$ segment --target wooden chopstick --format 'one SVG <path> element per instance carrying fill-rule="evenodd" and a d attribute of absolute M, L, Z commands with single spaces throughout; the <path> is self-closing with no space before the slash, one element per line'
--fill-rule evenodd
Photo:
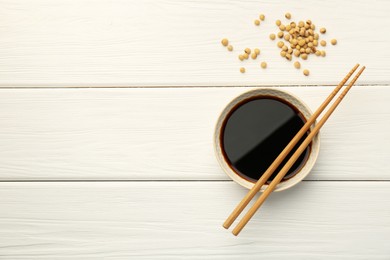
<path fill-rule="evenodd" d="M 277 168 L 286 157 L 291 151 L 302 137 L 308 130 L 325 108 L 335 96 L 344 85 L 359 66 L 357 63 L 327 98 L 309 119 L 300 130 L 269 167 L 246 195 L 236 207 L 230 215 L 226 220 L 223 225 L 224 228 L 228 229 L 235 220 L 252 199 L 260 190 L 261 188 Z"/>
<path fill-rule="evenodd" d="M 259 208 L 275 188 L 302 153 L 307 147 L 318 132 L 343 99 L 344 97 L 352 87 L 364 70 L 366 66 L 363 66 L 347 87 L 339 96 L 329 109 L 314 128 L 288 161 L 273 180 L 267 188 L 261 195 L 254 204 L 248 211 L 238 224 L 234 229 L 232 233 L 237 236 L 244 227 Z"/>

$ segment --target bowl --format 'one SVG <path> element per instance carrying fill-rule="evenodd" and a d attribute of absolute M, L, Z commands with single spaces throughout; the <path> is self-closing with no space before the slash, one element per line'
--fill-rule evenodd
<path fill-rule="evenodd" d="M 235 98 L 224 108 L 219 117 L 216 124 L 214 134 L 214 148 L 217 160 L 225 173 L 235 182 L 248 189 L 252 188 L 256 180 L 246 176 L 235 167 L 228 157 L 224 147 L 224 131 L 236 111 L 244 105 L 251 101 L 264 99 L 275 100 L 291 107 L 301 119 L 302 126 L 309 118 L 312 114 L 311 110 L 304 102 L 294 95 L 286 91 L 274 88 L 256 88 L 240 95 Z M 307 155 L 295 172 L 288 178 L 284 179 L 276 186 L 275 191 L 281 191 L 292 187 L 297 184 L 307 176 L 313 168 L 318 157 L 320 146 L 320 138 L 318 133 L 313 139 L 308 150 Z M 277 117 L 271 118 L 265 112 L 265 117 L 259 114 L 255 116 L 251 116 L 250 120 L 252 120 L 260 125 L 260 127 L 267 127 L 266 122 L 278 121 Z M 262 159 L 266 159 L 267 151 L 262 151 L 259 160 L 259 166 Z M 266 184 L 261 189 L 262 192 L 269 186 Z M 294 136 L 296 132 L 292 132 L 288 134 Z M 311 125 L 312 130 L 315 124 Z M 253 162 L 257 163 L 257 159 Z M 287 139 L 287 144 L 290 139 Z M 235 140 L 239 143 L 239 140 Z"/>

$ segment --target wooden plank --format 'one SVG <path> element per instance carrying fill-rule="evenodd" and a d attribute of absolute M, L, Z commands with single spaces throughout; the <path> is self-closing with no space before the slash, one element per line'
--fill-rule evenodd
<path fill-rule="evenodd" d="M 182 88 L 148 89 L 141 88 L 118 89 L 0 89 L 0 180 L 204 180 L 224 180 L 228 179 L 218 165 L 213 152 L 212 137 L 215 123 L 220 112 L 229 101 L 250 88 Z M 390 99 L 390 88 L 378 86 L 354 87 L 322 130 L 321 135 L 322 140 L 319 160 L 308 179 L 313 180 L 389 180 L 390 167 L 388 163 L 390 142 L 390 107 L 387 103 Z M 332 90 L 327 87 L 286 87 L 285 90 L 295 94 L 306 102 L 314 110 Z"/>
<path fill-rule="evenodd" d="M 373 30 L 390 27 L 388 13 L 390 2 L 386 0 L 370 1 L 341 1 L 335 0 L 315 2 L 311 0 L 301 0 L 298 5 L 291 5 L 290 1 L 280 1 L 266 0 L 262 1 L 216 0 L 209 1 L 151 0 L 136 1 L 108 0 L 66 0 L 0 0 L 1 25 L 0 30 L 0 86 L 143 86 L 222 85 L 295 84 L 334 84 L 357 62 L 367 65 L 367 71 L 359 84 L 389 84 L 390 67 L 388 62 L 390 34 L 386 33 L 373 34 Z M 276 43 L 269 40 L 268 35 L 276 31 L 275 20 L 281 19 L 286 11 L 291 12 L 295 21 L 310 19 L 319 27 L 327 27 L 326 41 L 337 37 L 339 45 L 326 47 L 327 58 L 310 57 L 302 66 L 311 70 L 311 77 L 305 77 L 288 62 L 281 58 Z M 258 60 L 244 62 L 247 72 L 244 76 L 238 72 L 242 64 L 236 56 L 246 47 L 259 47 L 263 52 Z M 221 46 L 220 40 L 225 37 L 229 38 L 235 49 L 232 54 Z M 259 28 L 252 24 L 261 12 L 266 14 L 266 19 Z M 264 60 L 268 62 L 268 70 L 261 70 L 258 65 Z"/>
<path fill-rule="evenodd" d="M 0 183 L 0 257 L 6 259 L 70 259 L 100 259 L 104 258 L 127 259 L 175 259 L 194 258 L 221 259 L 254 258 L 279 259 L 283 258 L 296 259 L 387 259 L 390 255 L 390 182 L 304 182 L 292 189 L 272 195 L 261 210 L 238 237 L 223 229 L 222 222 L 244 193 L 244 189 L 231 182 L 85 182 L 54 183 Z"/>

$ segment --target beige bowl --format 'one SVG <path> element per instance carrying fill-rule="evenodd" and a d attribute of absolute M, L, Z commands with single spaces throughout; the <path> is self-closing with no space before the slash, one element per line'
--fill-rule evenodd
<path fill-rule="evenodd" d="M 230 178 L 237 183 L 249 189 L 253 187 L 254 183 L 242 177 L 235 172 L 228 163 L 223 155 L 221 145 L 220 138 L 222 127 L 226 117 L 235 106 L 245 100 L 259 96 L 272 96 L 281 99 L 295 107 L 300 111 L 306 120 L 313 114 L 306 104 L 295 96 L 285 91 L 272 88 L 259 88 L 257 89 L 246 92 L 235 98 L 226 106 L 219 117 L 215 128 L 214 137 L 214 148 L 217 159 L 221 167 Z M 281 191 L 290 188 L 298 183 L 307 176 L 313 167 L 318 157 L 320 146 L 320 139 L 318 133 L 312 141 L 309 155 L 305 163 L 293 177 L 283 181 L 276 186 L 275 191 Z M 261 191 L 264 191 L 268 186 L 267 184 L 262 187 Z"/>

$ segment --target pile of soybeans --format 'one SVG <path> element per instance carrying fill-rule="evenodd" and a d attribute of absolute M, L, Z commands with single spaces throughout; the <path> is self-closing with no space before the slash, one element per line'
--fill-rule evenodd
<path fill-rule="evenodd" d="M 269 37 L 273 42 L 277 38 L 281 39 L 275 44 L 280 50 L 280 56 L 291 62 L 292 58 L 307 60 L 310 54 L 321 57 L 327 56 L 325 50 L 321 49 L 327 45 L 326 41 L 320 39 L 320 35 L 326 33 L 326 28 L 320 28 L 318 34 L 315 24 L 310 20 L 296 22 L 292 21 L 283 25 L 279 19 L 275 23 L 279 30 L 276 34 L 272 33 Z M 245 48 L 243 52 L 237 56 L 242 62 L 249 59 L 250 56 L 254 61 L 260 54 L 260 49 L 256 48 L 252 50 L 249 48 Z M 224 38 L 221 42 L 223 46 L 227 47 L 228 51 L 233 51 L 233 46 L 230 44 L 228 39 Z M 265 14 L 260 14 L 259 18 L 254 21 L 254 26 L 259 26 L 265 19 Z M 301 65 L 299 61 L 295 61 L 293 66 L 297 69 L 301 69 Z M 267 69 L 267 63 L 263 60 L 259 65 L 263 69 Z M 306 76 L 310 75 L 309 69 L 304 69 L 302 73 Z M 289 20 L 291 19 L 291 14 L 286 12 L 285 18 Z M 337 45 L 337 40 L 333 39 L 329 42 L 333 45 Z M 245 73 L 245 68 L 241 67 L 239 72 Z"/>

